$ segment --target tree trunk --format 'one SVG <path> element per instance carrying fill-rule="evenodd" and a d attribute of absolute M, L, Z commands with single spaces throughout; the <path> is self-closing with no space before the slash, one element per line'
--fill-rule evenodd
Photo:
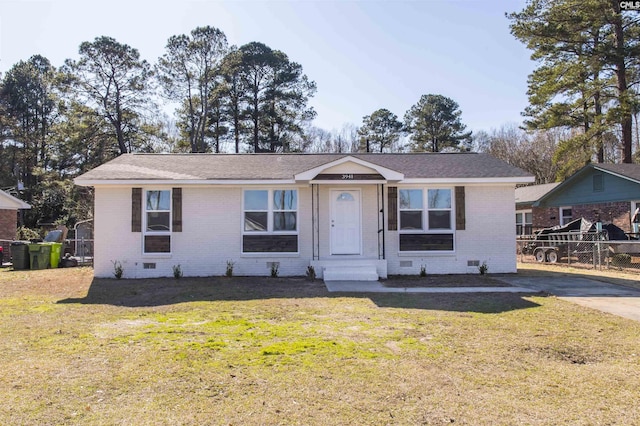
<path fill-rule="evenodd" d="M 122 130 L 122 113 L 120 105 L 120 99 L 118 96 L 116 99 L 116 119 L 114 125 L 116 131 L 116 135 L 121 155 L 122 154 L 126 154 L 128 151 Z"/>
<path fill-rule="evenodd" d="M 259 106 L 258 95 L 257 91 L 255 91 L 253 99 L 253 115 L 252 119 L 253 123 L 253 137 L 254 153 L 260 152 L 259 143 L 259 109 L 258 111 Z"/>
<path fill-rule="evenodd" d="M 604 144 L 602 128 L 601 124 L 602 106 L 600 100 L 600 91 L 596 90 L 594 94 L 595 118 L 597 121 L 596 126 L 597 132 L 596 137 L 597 149 L 597 163 L 604 163 Z"/>
<path fill-rule="evenodd" d="M 622 115 L 621 119 L 623 152 L 623 163 L 632 163 L 632 118 L 628 103 L 627 96 L 628 86 L 627 88 L 624 37 L 624 31 L 619 0 L 612 0 L 613 7 L 615 12 L 613 22 L 615 33 L 615 71 L 617 79 L 618 98 Z"/>

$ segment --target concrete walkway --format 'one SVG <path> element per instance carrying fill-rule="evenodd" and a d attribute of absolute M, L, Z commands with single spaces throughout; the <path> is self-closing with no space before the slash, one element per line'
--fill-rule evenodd
<path fill-rule="evenodd" d="M 330 292 L 409 293 L 493 293 L 497 292 L 514 293 L 535 293 L 543 291 L 568 301 L 587 307 L 638 321 L 640 321 L 640 290 L 579 277 L 562 276 L 558 277 L 531 277 L 515 275 L 511 276 L 500 276 L 501 280 L 511 285 L 512 287 L 407 287 L 387 287 L 377 281 L 329 281 L 324 283 Z"/>

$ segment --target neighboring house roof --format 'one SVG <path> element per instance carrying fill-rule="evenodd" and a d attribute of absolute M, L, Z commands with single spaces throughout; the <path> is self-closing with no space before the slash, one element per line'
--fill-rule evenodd
<path fill-rule="evenodd" d="M 627 179 L 636 183 L 640 183 L 640 164 L 634 164 L 624 163 L 622 164 L 591 164 L 590 166 L 598 170 L 616 175 L 622 178 Z"/>
<path fill-rule="evenodd" d="M 75 182 L 80 185 L 113 184 L 126 184 L 130 181 L 147 181 L 151 183 L 168 182 L 201 183 L 243 181 L 280 181 L 295 182 L 308 179 L 311 174 L 351 160 L 360 166 L 367 165 L 388 180 L 445 180 L 453 182 L 474 180 L 485 181 L 532 182 L 533 178 L 529 173 L 486 154 L 474 153 L 417 153 L 413 154 L 128 154 L 122 155 L 76 178 Z"/>
<path fill-rule="evenodd" d="M 0 190 L 0 209 L 14 210 L 21 209 L 31 209 L 30 205 L 15 197 L 5 192 Z"/>
<path fill-rule="evenodd" d="M 596 163 L 586 165 L 564 181 L 538 199 L 533 205 L 547 207 L 566 205 L 573 205 L 638 200 L 640 196 L 640 164 L 610 164 Z M 598 188 L 596 188 L 596 175 L 602 176 L 598 181 Z"/>
<path fill-rule="evenodd" d="M 515 193 L 515 201 L 517 205 L 525 206 L 530 205 L 539 200 L 543 196 L 556 187 L 561 183 L 556 182 L 552 183 L 526 186 L 516 188 Z"/>

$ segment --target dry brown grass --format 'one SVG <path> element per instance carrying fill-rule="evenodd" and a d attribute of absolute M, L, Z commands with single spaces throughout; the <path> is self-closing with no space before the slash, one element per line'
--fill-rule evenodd
<path fill-rule="evenodd" d="M 310 283 L 302 279 L 237 278 L 196 278 L 144 280 L 94 280 L 90 269 L 11 272 L 0 270 L 0 424 L 176 424 L 311 425 L 344 424 L 373 425 L 391 424 L 434 425 L 639 424 L 640 324 L 571 304 L 551 297 L 498 294 L 427 295 L 413 294 L 329 295 L 321 282 Z"/>
<path fill-rule="evenodd" d="M 397 288 L 420 287 L 434 288 L 449 287 L 508 287 L 511 285 L 499 279 L 502 274 L 485 275 L 475 274 L 458 274 L 454 275 L 440 274 L 429 274 L 425 276 L 392 276 L 387 280 L 381 281 L 385 286 Z"/>

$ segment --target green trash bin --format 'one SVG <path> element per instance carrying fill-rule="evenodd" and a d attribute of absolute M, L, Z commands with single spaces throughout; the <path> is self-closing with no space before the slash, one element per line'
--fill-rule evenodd
<path fill-rule="evenodd" d="M 33 244 L 29 244 L 29 252 L 30 258 L 31 270 L 46 269 L 50 266 L 51 248 L 50 244 L 40 243 L 35 243 Z"/>
<path fill-rule="evenodd" d="M 11 244 L 11 253 L 13 268 L 15 270 L 25 270 L 30 268 L 29 241 L 12 241 Z"/>
<path fill-rule="evenodd" d="M 61 259 L 61 253 L 63 244 L 61 243 L 45 243 L 50 246 L 50 267 L 53 268 L 57 268 L 59 267 L 59 263 Z"/>

